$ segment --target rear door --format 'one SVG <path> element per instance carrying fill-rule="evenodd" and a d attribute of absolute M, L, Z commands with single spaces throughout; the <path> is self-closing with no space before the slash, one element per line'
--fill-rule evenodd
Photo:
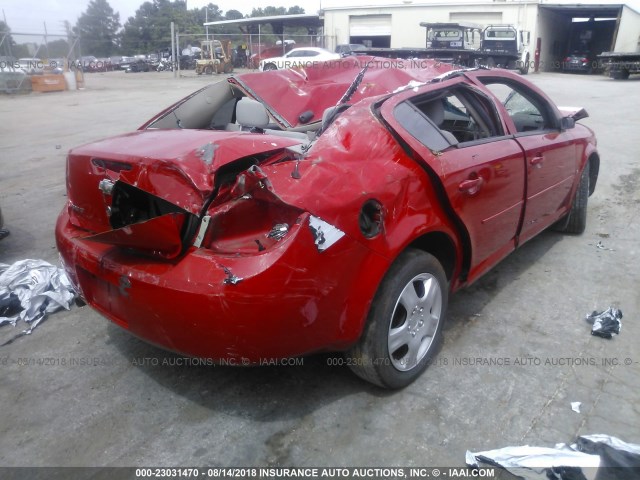
<path fill-rule="evenodd" d="M 523 210 L 525 190 L 525 167 L 523 150 L 517 141 L 505 134 L 505 128 L 491 99 L 485 94 L 459 81 L 439 89 L 418 90 L 417 94 L 395 97 L 383 105 L 382 115 L 402 137 L 439 175 L 450 204 L 467 229 L 472 250 L 467 280 L 471 282 L 514 249 Z"/>

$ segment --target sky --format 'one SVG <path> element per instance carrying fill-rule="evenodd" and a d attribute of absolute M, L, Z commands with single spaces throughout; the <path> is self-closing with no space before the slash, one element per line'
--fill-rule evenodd
<path fill-rule="evenodd" d="M 81 14 L 86 10 L 89 0 L 3 0 L 0 4 L 7 22 L 13 32 L 24 33 L 44 33 L 44 22 L 49 34 L 64 34 L 63 21 L 68 20 L 73 26 Z M 254 7 L 262 7 L 270 5 L 288 7 L 298 5 L 304 8 L 306 13 L 316 13 L 320 8 L 321 4 L 341 4 L 335 0 L 269 0 L 260 2 L 256 0 L 187 0 L 187 9 L 199 8 L 211 3 L 216 4 L 224 12 L 233 9 L 238 10 L 244 14 L 249 14 Z M 137 9 L 146 0 L 108 0 L 112 8 L 120 14 L 120 21 L 123 25 L 128 18 L 134 16 Z M 362 4 L 372 3 L 369 1 L 353 0 Z M 20 38 L 16 36 L 15 40 L 20 44 Z"/>
<path fill-rule="evenodd" d="M 89 0 L 3 0 L 0 4 L 7 22 L 14 33 L 44 33 L 44 25 L 46 21 L 47 32 L 51 35 L 64 33 L 63 21 L 68 20 L 73 26 L 82 12 L 86 10 Z M 255 7 L 271 5 L 288 7 L 298 5 L 304 8 L 306 13 L 316 13 L 320 8 L 336 6 L 356 5 L 395 4 L 407 3 L 412 0 L 264 0 L 260 3 L 256 0 L 187 0 L 187 5 L 189 9 L 202 7 L 209 3 L 216 4 L 224 12 L 235 8 L 246 15 Z M 145 0 L 108 0 L 114 10 L 120 13 L 120 20 L 123 25 L 129 17 L 134 16 L 135 12 Z M 576 3 L 626 3 L 640 12 L 640 0 L 576 0 Z M 14 40 L 21 44 L 20 36 L 14 36 Z M 424 3 L 420 0 L 413 0 L 412 3 Z M 548 0 L 544 3 L 556 3 L 552 0 Z"/>

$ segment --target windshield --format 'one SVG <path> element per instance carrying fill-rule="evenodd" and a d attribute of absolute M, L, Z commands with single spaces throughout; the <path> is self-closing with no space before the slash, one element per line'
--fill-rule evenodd
<path fill-rule="evenodd" d="M 434 29 L 430 31 L 430 35 L 429 39 L 434 40 L 449 41 L 460 40 L 462 37 L 461 30 L 439 28 L 438 29 Z"/>
<path fill-rule="evenodd" d="M 512 30 L 490 30 L 486 32 L 486 38 L 490 40 L 505 39 L 516 39 L 516 32 Z"/>

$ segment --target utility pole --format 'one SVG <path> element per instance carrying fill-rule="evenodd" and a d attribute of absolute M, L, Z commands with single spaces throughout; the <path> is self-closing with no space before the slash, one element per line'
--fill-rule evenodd
<path fill-rule="evenodd" d="M 177 78 L 177 65 L 179 61 L 176 54 L 175 37 L 175 27 L 174 22 L 171 22 L 171 47 L 172 65 L 172 69 L 174 74 L 174 78 Z"/>
<path fill-rule="evenodd" d="M 45 44 L 45 48 L 47 56 L 47 60 L 50 56 L 49 54 L 48 39 L 48 35 L 47 31 L 46 22 L 47 21 L 43 22 L 44 26 L 44 30 L 45 34 L 44 36 Z"/>

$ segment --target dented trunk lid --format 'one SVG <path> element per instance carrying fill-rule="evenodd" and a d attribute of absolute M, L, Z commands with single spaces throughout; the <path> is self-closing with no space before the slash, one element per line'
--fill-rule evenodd
<path fill-rule="evenodd" d="M 91 233 L 102 233 L 113 229 L 109 216 L 111 205 L 111 196 L 104 184 L 126 184 L 145 194 L 149 194 L 160 199 L 155 203 L 166 202 L 176 208 L 160 208 L 157 216 L 183 211 L 193 215 L 198 215 L 214 190 L 216 172 L 222 167 L 249 157 L 278 152 L 299 142 L 294 139 L 253 134 L 245 132 L 186 130 L 145 130 L 102 140 L 78 147 L 69 152 L 67 163 L 67 184 L 69 213 L 73 224 Z"/>

